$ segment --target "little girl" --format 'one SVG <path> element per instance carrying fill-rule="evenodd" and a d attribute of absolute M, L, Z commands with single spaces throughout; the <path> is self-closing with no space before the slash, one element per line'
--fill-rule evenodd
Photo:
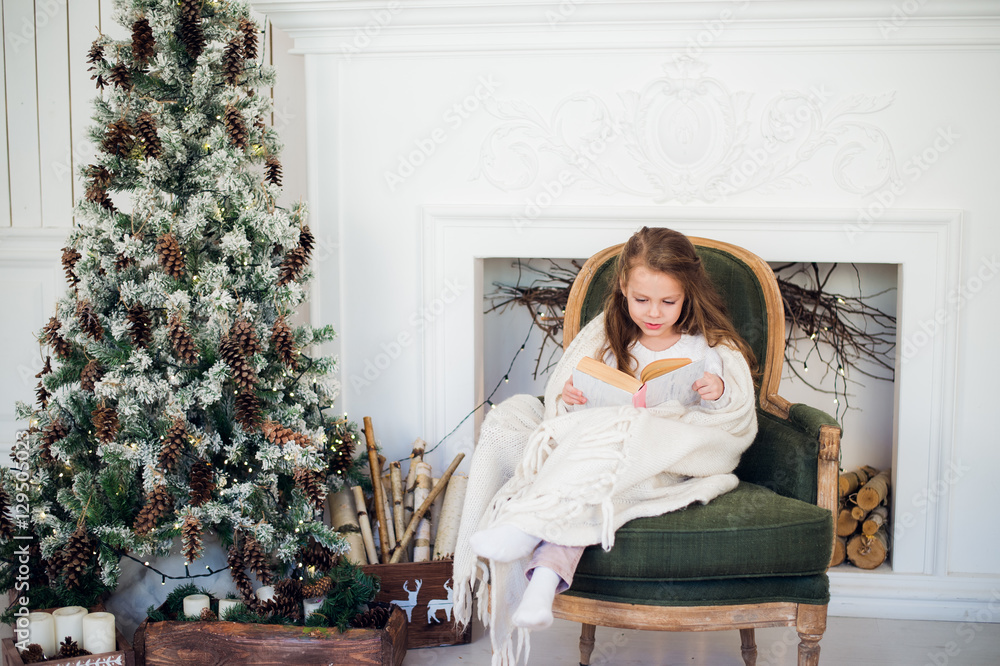
<path fill-rule="evenodd" d="M 455 559 L 456 620 L 465 624 L 471 616 L 471 590 L 479 577 L 480 615 L 492 628 L 495 665 L 515 663 L 527 631 L 551 625 L 554 594 L 568 588 L 585 546 L 598 543 L 610 550 L 617 527 L 637 517 L 657 515 L 711 499 L 734 488 L 738 481 L 731 473 L 756 432 L 751 350 L 735 331 L 690 241 L 684 235 L 664 228 L 644 228 L 627 240 L 618 257 L 615 288 L 608 296 L 603 313 L 581 330 L 559 362 L 547 387 L 545 408 L 532 396 L 514 396 L 494 409 L 484 422 L 470 473 L 469 489 Z M 637 376 L 648 363 L 663 358 L 705 359 L 706 373 L 692 385 L 701 402 L 690 406 L 672 402 L 650 408 L 612 407 L 581 409 L 588 399 L 572 382 L 572 369 L 583 356 L 591 356 Z M 519 629 L 518 651 L 513 650 L 511 623 Z M 489 612 L 484 608 L 486 580 L 491 581 Z"/>

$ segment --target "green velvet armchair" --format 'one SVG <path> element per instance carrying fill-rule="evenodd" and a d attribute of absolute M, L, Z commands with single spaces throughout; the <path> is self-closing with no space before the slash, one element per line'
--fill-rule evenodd
<path fill-rule="evenodd" d="M 754 666 L 757 656 L 754 628 L 792 625 L 798 630 L 798 666 L 816 666 L 819 662 L 819 642 L 825 630 L 829 592 L 827 572 L 833 549 L 841 429 L 832 417 L 806 405 L 792 404 L 777 395 L 785 342 L 782 300 L 773 272 L 761 258 L 737 246 L 705 239 L 691 238 L 738 331 L 754 350 L 761 373 L 757 387 L 758 434 L 736 469 L 739 487 L 706 505 L 697 504 L 680 511 L 632 521 L 617 531 L 614 549 L 606 553 L 597 545 L 586 550 L 576 572 L 572 588 L 556 598 L 554 616 L 583 623 L 580 643 L 581 665 L 589 665 L 597 626 L 667 631 L 740 630 L 744 663 Z M 564 346 L 603 308 L 604 296 L 611 285 L 619 244 L 594 255 L 582 268 L 571 290 L 565 318 Z"/>

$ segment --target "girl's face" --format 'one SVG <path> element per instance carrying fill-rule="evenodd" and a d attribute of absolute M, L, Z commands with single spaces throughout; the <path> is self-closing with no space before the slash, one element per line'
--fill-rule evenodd
<path fill-rule="evenodd" d="M 680 332 L 675 326 L 681 314 L 684 296 L 683 288 L 677 280 L 665 273 L 652 270 L 645 266 L 640 265 L 631 270 L 627 284 L 621 288 L 627 302 L 630 317 L 641 330 L 640 343 L 653 351 L 661 351 L 673 345 L 680 338 Z"/>

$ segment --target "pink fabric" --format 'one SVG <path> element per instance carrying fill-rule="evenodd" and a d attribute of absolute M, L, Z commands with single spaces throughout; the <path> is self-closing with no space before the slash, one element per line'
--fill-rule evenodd
<path fill-rule="evenodd" d="M 557 545 L 543 540 L 535 549 L 531 560 L 525 572 L 526 577 L 530 580 L 534 569 L 540 566 L 548 567 L 562 578 L 555 592 L 560 593 L 569 588 L 572 583 L 574 573 L 585 547 L 574 547 Z"/>

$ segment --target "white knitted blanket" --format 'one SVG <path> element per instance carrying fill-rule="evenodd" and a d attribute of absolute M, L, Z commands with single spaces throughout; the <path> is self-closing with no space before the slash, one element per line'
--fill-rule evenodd
<path fill-rule="evenodd" d="M 524 592 L 526 560 L 505 564 L 483 561 L 469 549 L 469 537 L 476 531 L 501 524 L 513 524 L 528 533 L 560 545 L 582 546 L 600 543 L 607 551 L 613 546 L 615 530 L 632 519 L 666 513 L 699 501 L 704 503 L 736 487 L 738 480 L 731 472 L 757 432 L 752 376 L 741 354 L 723 345 L 716 348 L 723 360 L 723 379 L 731 400 L 721 409 L 686 408 L 674 402 L 652 408 L 608 407 L 569 412 L 558 394 L 582 356 L 596 356 L 604 340 L 602 314 L 581 330 L 559 362 L 546 386 L 544 410 L 537 398 L 522 394 L 506 400 L 486 415 L 471 465 L 468 488 L 454 561 L 454 609 L 456 621 L 465 626 L 471 619 L 473 597 L 477 599 L 480 619 L 492 630 L 493 666 L 511 666 L 528 657 L 528 632 L 512 626 L 511 617 Z"/>

